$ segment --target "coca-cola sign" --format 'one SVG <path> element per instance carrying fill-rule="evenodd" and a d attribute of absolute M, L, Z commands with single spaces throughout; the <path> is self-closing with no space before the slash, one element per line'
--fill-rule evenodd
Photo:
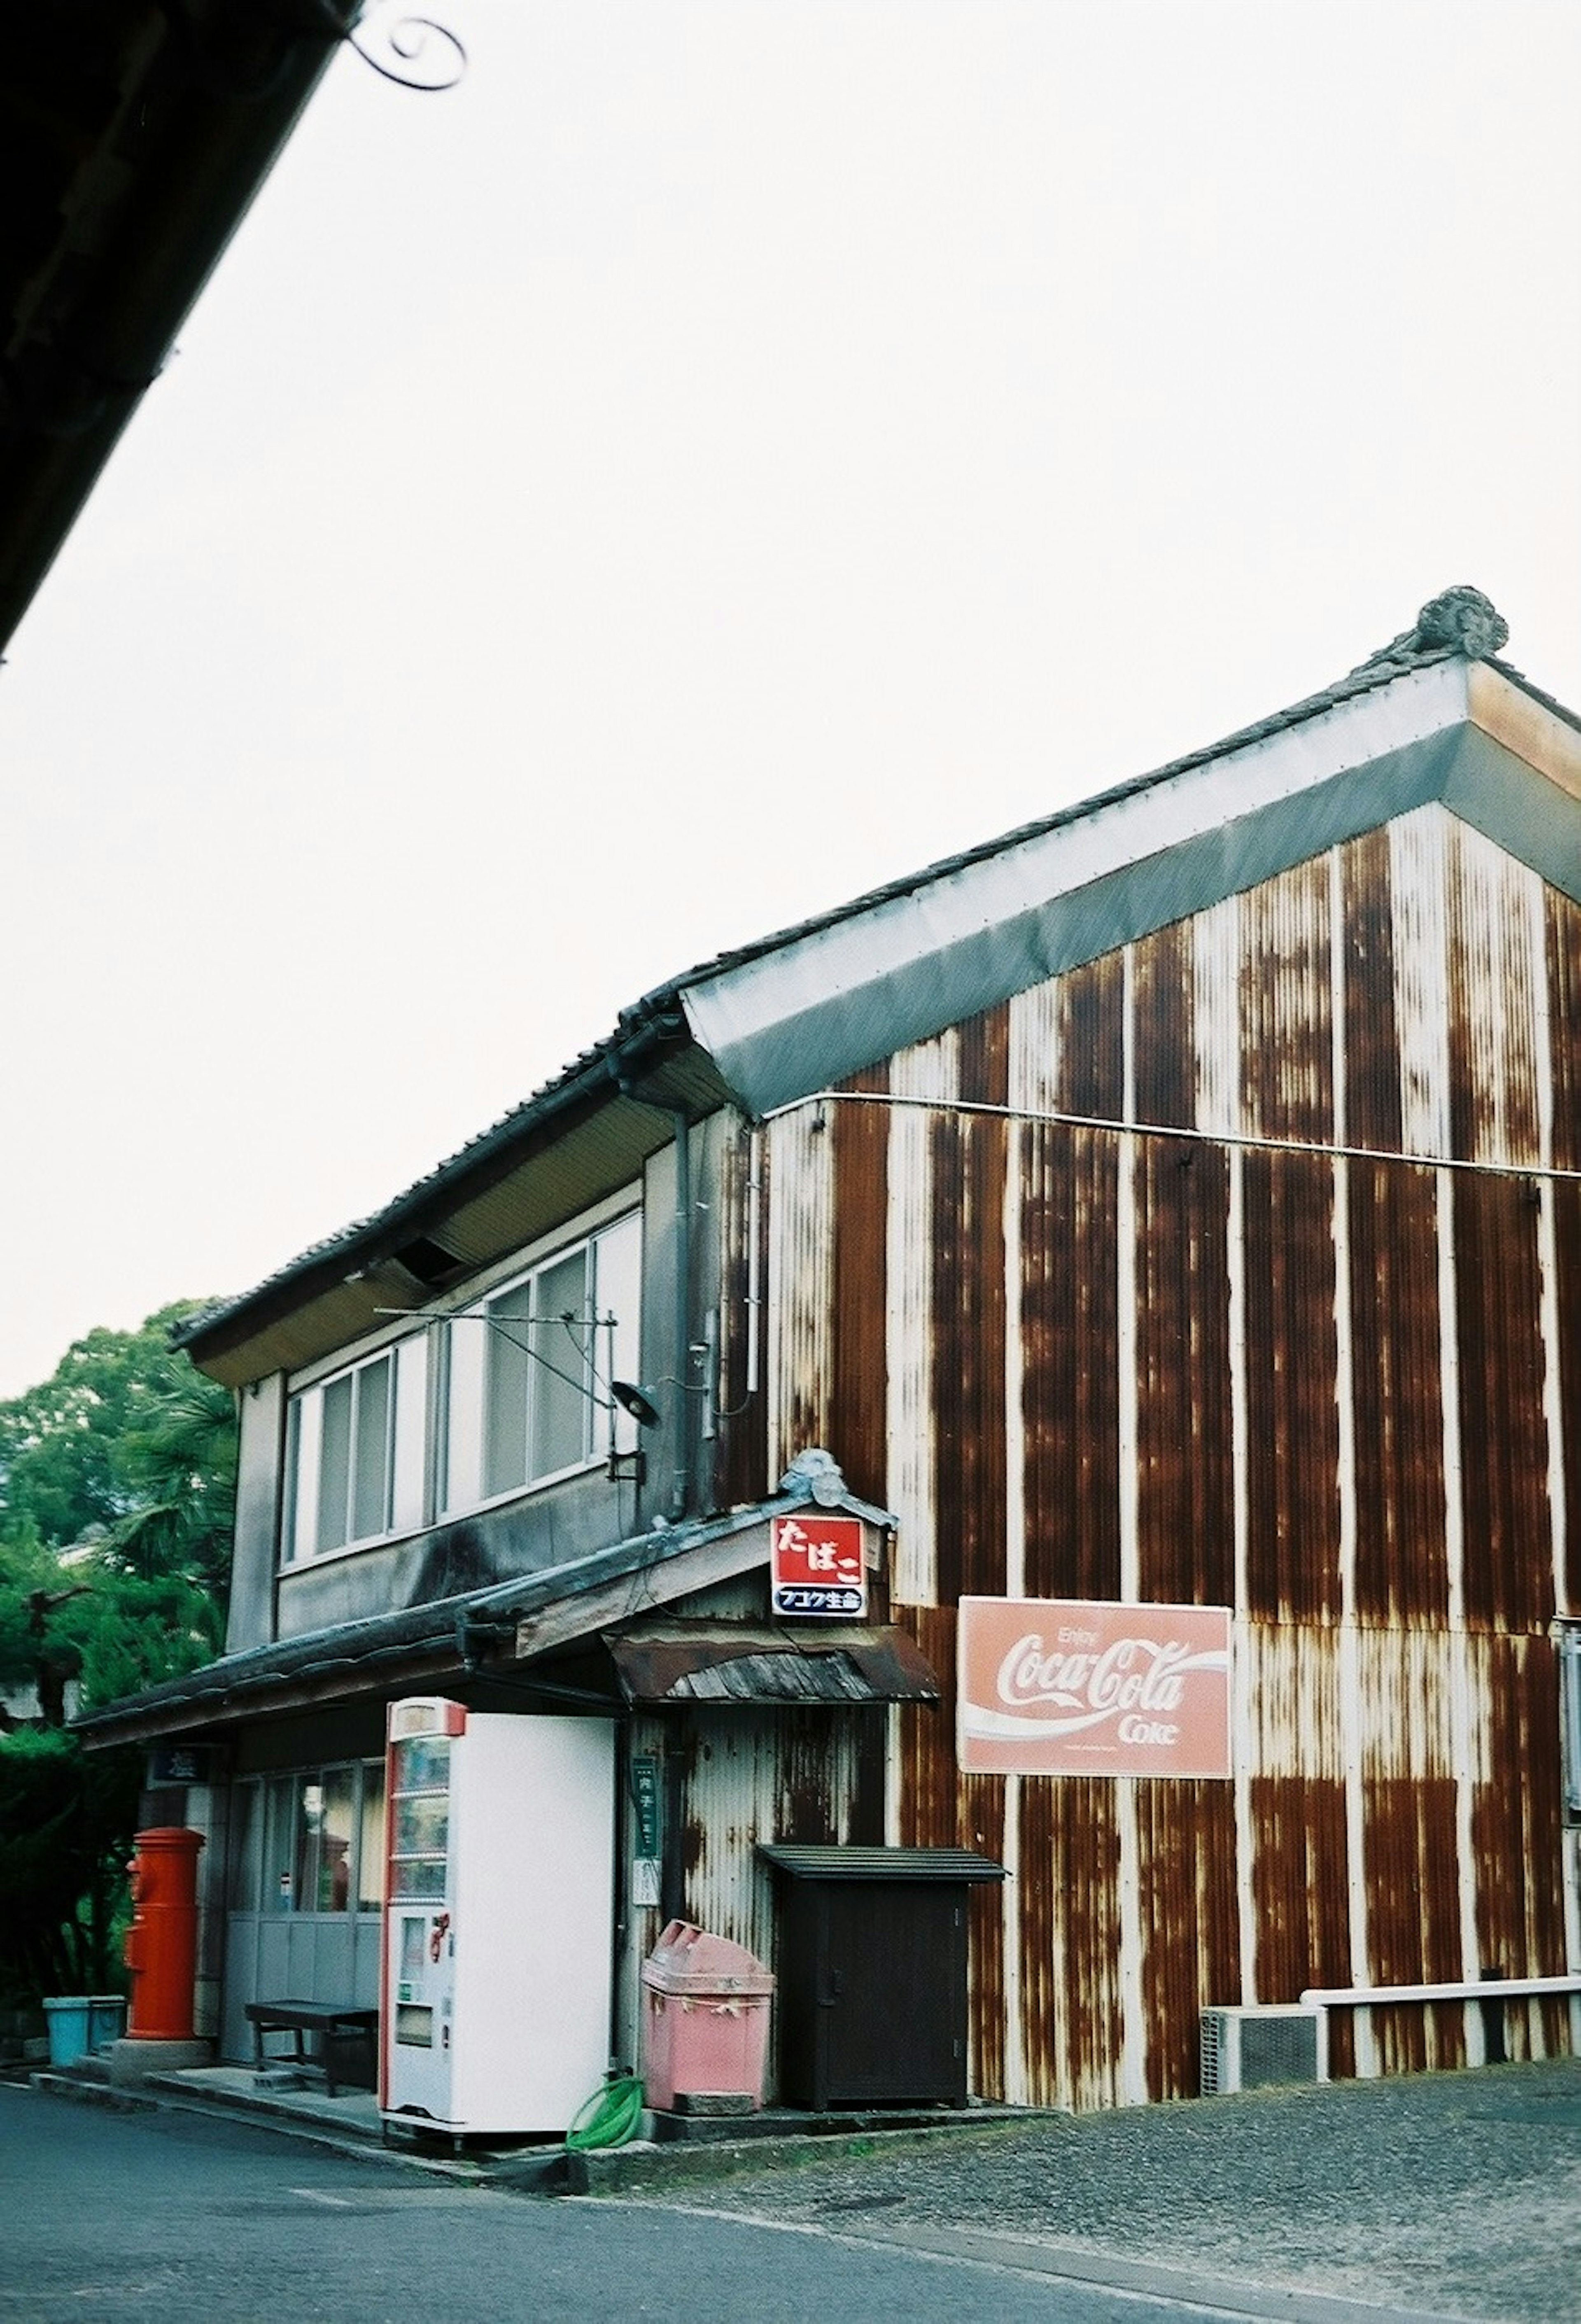
<path fill-rule="evenodd" d="M 1229 1609 L 967 1597 L 960 1601 L 957 1724 L 959 1764 L 964 1772 L 1228 1777 L 1231 1772 L 1229 1705 Z"/>

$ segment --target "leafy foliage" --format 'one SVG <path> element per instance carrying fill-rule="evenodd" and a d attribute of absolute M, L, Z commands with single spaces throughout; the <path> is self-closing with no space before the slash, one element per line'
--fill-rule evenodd
<path fill-rule="evenodd" d="M 132 1849 L 142 1771 L 140 1750 L 87 1752 L 64 1728 L 69 1689 L 75 1681 L 83 1709 L 97 1708 L 210 1661 L 221 1644 L 234 1505 L 237 1431 L 232 1398 L 170 1345 L 170 1327 L 191 1308 L 165 1308 L 133 1333 L 95 1330 L 70 1348 L 49 1382 L 0 1406 L 0 1686 L 20 1709 L 0 1709 L 0 2000 L 111 1988 L 120 1980 L 115 1938 L 126 1907 L 124 1868 Z"/>
<path fill-rule="evenodd" d="M 124 1866 L 131 1851 L 141 1776 L 141 1754 L 134 1750 L 87 1755 L 69 1734 L 26 1729 L 0 1738 L 0 1999 L 15 2002 L 44 1994 L 114 1991 L 122 1982 L 116 1940 L 124 1908 Z"/>
<path fill-rule="evenodd" d="M 231 1393 L 197 1372 L 185 1353 L 170 1346 L 170 1331 L 194 1305 L 181 1303 L 159 1311 L 133 1333 L 97 1329 L 71 1346 L 50 1380 L 0 1406 L 0 1542 L 32 1541 L 57 1551 L 93 1540 L 109 1559 L 145 1580 L 182 1575 L 223 1600 L 234 1511 L 236 1426 Z"/>

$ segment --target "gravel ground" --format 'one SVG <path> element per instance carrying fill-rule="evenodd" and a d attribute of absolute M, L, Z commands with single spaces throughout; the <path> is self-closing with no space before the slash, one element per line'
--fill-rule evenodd
<path fill-rule="evenodd" d="M 1561 2060 L 1455 2073 L 1274 2092 L 993 2128 L 918 2150 L 806 2161 L 674 2192 L 678 2202 L 882 2236 L 914 2228 L 968 2228 L 1445 2316 L 1540 2324 L 1581 2319 L 1581 2060 Z"/>

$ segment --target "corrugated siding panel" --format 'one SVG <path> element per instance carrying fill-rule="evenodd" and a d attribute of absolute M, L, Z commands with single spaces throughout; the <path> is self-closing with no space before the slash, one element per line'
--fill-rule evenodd
<path fill-rule="evenodd" d="M 1439 1157 L 1449 1152 L 1448 894 L 1448 819 L 1439 807 L 1429 806 L 1389 824 L 1394 1018 L 1400 1060 L 1401 1150 L 1426 1157 Z"/>
<path fill-rule="evenodd" d="M 1228 1300 L 1228 1161 L 1215 1149 L 1151 1139 L 1132 1141 L 1136 1192 L 1137 1521 L 1139 1597 L 1144 1600 L 1229 1604 L 1233 1600 L 1235 1531 Z"/>
<path fill-rule="evenodd" d="M 1562 1951 L 1552 1653 L 1541 1630 L 1553 1559 L 1542 1332 L 1557 1339 L 1572 1583 L 1581 1592 L 1581 1199 L 1558 1189 L 1549 1221 L 1521 1178 L 1463 1179 L 1432 1167 L 1454 1133 L 1488 1159 L 1547 1141 L 1561 1166 L 1581 1154 L 1581 918 L 1431 807 L 894 1058 L 890 1091 L 939 1102 L 939 1111 L 830 1106 L 830 1130 L 775 1142 L 776 1181 L 810 1170 L 775 1239 L 795 1311 L 781 1329 L 782 1366 L 803 1348 L 832 1450 L 903 1517 L 895 1595 L 946 1688 L 940 1708 L 894 1712 L 893 1840 L 1008 1851 L 1017 1879 L 972 1898 L 974 2087 L 1080 2106 L 1116 2100 L 1144 2035 L 1146 2087 L 1156 2095 L 1195 2088 L 1196 2010 L 1208 2001 L 1291 1999 L 1306 1984 L 1458 1978 L 1481 1950 L 1513 1973 Z M 1130 1539 L 1121 1443 L 1134 1411 L 1135 1573 L 1143 1598 L 1235 1602 L 1236 1523 L 1246 1548 L 1236 1651 L 1249 1659 L 1238 1784 L 1181 1785 L 959 1779 L 954 1762 L 954 1596 L 1004 1588 L 1025 1535 L 1022 1585 L 1030 1595 L 1118 1597 Z M 1419 1164 L 1226 1149 L 1066 1123 L 1004 1123 L 952 1111 L 958 1099 L 1416 1153 Z M 1463 2010 L 1377 2012 L 1371 2037 L 1335 2019 L 1335 2070 L 1460 2061 Z M 811 1763 L 776 1809 L 801 1816 L 821 1774 Z M 1562 2047 L 1562 2012 L 1530 2012 L 1530 2041 Z M 818 1261 L 832 1198 L 840 1218 L 832 1267 Z M 1450 1108 L 1450 1065 L 1475 1085 Z M 1447 1631 L 1462 1602 L 1476 1636 Z M 1120 1891 L 1135 1831 L 1135 1888 Z"/>
<path fill-rule="evenodd" d="M 1459 1981 L 1462 1967 L 1457 1869 L 1459 1859 L 1457 1787 L 1452 1775 L 1427 1777 L 1403 1775 L 1364 1782 L 1364 1838 L 1371 1978 L 1381 1984 Z M 1374 2010 L 1371 2017 L 1383 2072 L 1416 2071 L 1466 2063 L 1463 2011 L 1457 2007 L 1426 2009 L 1415 2005 Z"/>
<path fill-rule="evenodd" d="M 1448 1602 L 1439 1321 L 1437 1187 L 1431 1172 L 1394 1164 L 1355 1162 L 1349 1167 L 1351 1376 L 1356 1509 L 1356 1600 L 1358 1618 L 1373 1621 L 1444 1620 Z"/>
<path fill-rule="evenodd" d="M 738 1710 L 697 1710 L 656 1729 L 665 1752 L 680 1760 L 682 1783 L 681 1843 L 685 1871 L 683 1911 L 686 1919 L 749 1947 L 765 1961 L 775 1958 L 776 1918 L 772 1877 L 755 1854 L 758 1841 L 870 1844 L 875 1715 L 869 1711 L 789 1710 L 764 1717 Z"/>
<path fill-rule="evenodd" d="M 1382 1151 L 1401 1151 L 1402 1113 L 1393 912 L 1392 853 L 1387 829 L 1381 829 L 1347 844 L 1340 852 L 1346 1142 Z"/>
<path fill-rule="evenodd" d="M 1059 979 L 1061 1021 L 1058 1107 L 1061 1111 L 1113 1120 L 1120 1118 L 1124 1111 L 1126 1028 L 1124 955 L 1115 951 Z"/>
<path fill-rule="evenodd" d="M 1021 1787 L 1019 1844 L 1020 1973 L 1029 2100 L 1033 2103 L 1082 2107 L 1118 2104 L 1123 2011 L 1119 1956 L 1119 1843 L 1115 1785 L 1080 1777 L 1064 1782 L 1024 1782 Z"/>
<path fill-rule="evenodd" d="M 1318 858 L 1256 888 L 1242 898 L 1240 1008 L 1244 1127 L 1255 1136 L 1328 1141 L 1334 1138 L 1333 1047 L 1330 1019 L 1329 898 L 1327 858 Z"/>
<path fill-rule="evenodd" d="M 1339 1663 L 1332 1634 L 1253 1620 L 1236 1624 L 1234 1652 L 1247 1659 L 1248 1732 L 1244 1739 L 1258 1775 L 1277 1779 L 1340 1781 L 1347 1758 L 1342 1716 Z"/>
<path fill-rule="evenodd" d="M 1464 1974 L 1460 1911 L 1460 1833 L 1452 1689 L 1457 1682 L 1448 1641 L 1441 1633 L 1406 1631 L 1364 1631 L 1359 1641 L 1359 1735 L 1362 1760 L 1363 1845 L 1369 1975 L 1375 1983 L 1457 1981 Z M 1450 2008 L 1427 2011 L 1416 2006 L 1372 2012 L 1380 2063 L 1385 2072 L 1465 2063 L 1463 2012 Z"/>
<path fill-rule="evenodd" d="M 1448 828 L 1449 1018 L 1448 1087 L 1453 1153 L 1466 1158 L 1529 1167 L 1541 1162 L 1538 1003 L 1544 986 L 1542 887 L 1535 876 L 1463 823 L 1451 822 Z"/>
<path fill-rule="evenodd" d="M 886 1351 L 888 1110 L 881 1105 L 847 1104 L 832 1108 L 831 1124 L 834 1152 L 834 1397 L 839 1461 L 854 1494 L 883 1507 L 887 1488 Z M 880 1093 L 887 1088 L 887 1073 L 881 1067 L 855 1078 L 850 1087 Z"/>
<path fill-rule="evenodd" d="M 968 1891 L 969 1936 L 969 2085 L 974 2091 L 1004 2093 L 1007 2086 L 1006 2054 L 1007 2034 L 1005 1980 L 1005 1917 L 1016 1908 L 1004 1881 L 974 1884 Z M 1004 1860 L 1007 1810 L 1007 1780 L 1001 1776 L 964 1777 L 961 1783 L 963 1843 L 996 1861 Z"/>
<path fill-rule="evenodd" d="M 901 1105 L 890 1116 L 888 1157 L 889 1209 L 886 1261 L 887 1407 L 888 1479 L 886 1505 L 896 1514 L 899 1528 L 892 1587 L 896 1598 L 914 1606 L 938 1602 L 933 1414 L 934 1268 L 930 1240 L 932 1222 L 932 1116 L 916 1106 Z M 952 1101 L 958 1093 L 958 1044 L 952 1033 L 900 1053 L 891 1063 L 890 1085 L 896 1097 Z"/>
<path fill-rule="evenodd" d="M 1119 1595 L 1119 1526 L 1117 1366 L 1117 1289 L 1114 1262 L 1117 1191 L 1117 1140 L 1112 1132 L 1027 1125 L 1018 1134 L 1023 1187 L 1021 1319 L 1024 1366 L 1025 1585 L 1027 1594 L 1115 1600 Z"/>
<path fill-rule="evenodd" d="M 1132 947 L 1133 1114 L 1139 1121 L 1186 1128 L 1195 1126 L 1197 1116 L 1195 1039 L 1196 958 L 1192 925 L 1189 920 L 1165 927 Z"/>
<path fill-rule="evenodd" d="M 942 1600 L 1005 1590 L 1006 1312 L 1004 1207 L 1009 1130 L 1004 1120 L 942 1112 L 932 1119 L 933 1375 L 930 1395 L 933 1436 L 937 1590 Z M 960 1094 L 965 1102 L 1005 1105 L 1007 1014 L 1002 1009 L 960 1029 Z"/>
<path fill-rule="evenodd" d="M 1553 1612 L 1553 1554 L 1547 1488 L 1548 1447 L 1542 1405 L 1544 1355 L 1540 1333 L 1538 1196 L 1533 1186 L 1507 1179 L 1461 1176 L 1454 1185 L 1458 1370 L 1465 1551 L 1463 1587 L 1466 1619 L 1472 1625 L 1529 1627 L 1546 1623 Z"/>
<path fill-rule="evenodd" d="M 1253 1964 L 1255 1997 L 1260 2003 L 1294 2002 L 1310 1985 L 1342 1987 L 1358 1980 L 1351 1957 L 1347 1898 L 1348 1866 L 1346 1798 L 1342 1780 L 1294 1775 L 1258 1774 L 1250 1782 L 1255 1846 L 1251 1872 L 1255 1936 Z"/>
<path fill-rule="evenodd" d="M 768 1400 L 761 1336 L 763 1308 L 753 1317 L 750 1305 L 755 1286 L 760 1301 L 767 1288 L 768 1140 L 754 1138 L 743 1124 L 726 1132 L 722 1142 L 719 1189 L 720 1276 L 719 1413 L 714 1499 L 723 1508 L 759 1498 L 774 1480 L 768 1474 Z M 753 1333 L 758 1334 L 756 1382 L 750 1378 Z M 754 1201 L 751 1185 L 754 1166 L 760 1176 L 758 1200 Z M 755 1259 L 749 1245 L 755 1232 L 758 1246 Z"/>
<path fill-rule="evenodd" d="M 1340 1613 L 1337 1360 L 1335 1307 L 1334 1165 L 1321 1157 L 1248 1151 L 1241 1157 L 1246 1360 L 1245 1377 L 1248 1612 L 1278 1619 L 1333 1622 Z"/>
<path fill-rule="evenodd" d="M 1154 2099 L 1198 2095 L 1200 2088 L 1199 2033 L 1200 2008 L 1240 1993 L 1235 1803 L 1228 1784 L 1162 1780 L 1135 1785 L 1138 1850 L 1139 1916 L 1144 1935 L 1142 1986 L 1148 2095 Z"/>
<path fill-rule="evenodd" d="M 1562 1900 L 1552 1872 L 1564 1847 L 1559 1758 L 1554 1744 L 1558 1721 L 1558 1655 L 1549 1638 L 1484 1638 L 1473 1642 L 1478 1674 L 1477 1695 L 1486 1727 L 1485 1763 L 1474 1793 L 1472 1831 L 1476 1868 L 1476 1939 L 1480 1968 L 1512 1977 L 1563 1974 L 1567 1965 Z M 1549 2002 L 1507 2009 L 1506 2030 L 1511 2055 L 1552 2054 L 1567 2047 L 1567 2004 Z"/>
<path fill-rule="evenodd" d="M 941 1683 L 938 1706 L 902 1705 L 896 1714 L 900 1779 L 899 1829 L 895 1837 L 898 1845 L 935 1847 L 964 1845 L 955 1754 L 957 1609 L 953 1607 L 892 1605 L 893 1617 L 909 1628 Z"/>
<path fill-rule="evenodd" d="M 1557 1398 L 1565 1509 L 1563 1563 L 1567 1611 L 1581 1611 L 1581 1184 L 1554 1185 L 1548 1193 L 1554 1217 L 1555 1306 L 1558 1374 Z M 1552 1071 L 1551 1142 L 1553 1165 L 1570 1170 L 1581 1169 L 1581 907 L 1550 889 L 1545 898 L 1550 1059 Z"/>
<path fill-rule="evenodd" d="M 830 1446 L 834 1433 L 832 1338 L 833 1145 L 825 1106 L 799 1109 L 769 1123 L 767 1131 L 773 1194 L 768 1268 L 769 1327 L 768 1337 L 769 1408 L 768 1456 L 771 1477 L 779 1476 L 797 1452 L 811 1445 Z"/>

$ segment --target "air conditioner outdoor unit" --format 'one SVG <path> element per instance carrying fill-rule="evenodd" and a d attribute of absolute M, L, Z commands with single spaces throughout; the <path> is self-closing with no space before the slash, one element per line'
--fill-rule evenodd
<path fill-rule="evenodd" d="M 1298 2004 L 1204 2008 L 1200 2021 L 1200 2089 L 1204 2098 L 1261 2088 L 1316 2082 L 1324 2077 L 1322 2013 Z"/>

